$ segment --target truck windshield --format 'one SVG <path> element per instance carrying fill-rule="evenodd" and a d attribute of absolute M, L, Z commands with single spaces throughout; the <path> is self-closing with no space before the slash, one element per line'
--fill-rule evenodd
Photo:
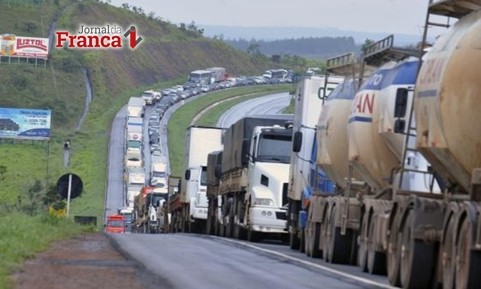
<path fill-rule="evenodd" d="M 151 206 L 149 205 L 151 204 L 155 207 L 159 205 L 159 201 L 164 200 L 166 200 L 167 196 L 167 194 L 153 194 L 148 198 L 147 199 L 147 206 Z"/>
<path fill-rule="evenodd" d="M 206 186 L 207 184 L 207 167 L 203 166 L 202 165 L 201 176 L 201 184 L 202 186 Z"/>
<path fill-rule="evenodd" d="M 128 147 L 131 148 L 140 148 L 141 144 L 141 142 L 136 140 L 129 140 L 128 143 Z"/>
<path fill-rule="evenodd" d="M 277 161 L 283 163 L 289 163 L 292 144 L 292 135 L 286 134 L 262 133 L 259 140 L 257 155 L 256 156 L 256 161 Z"/>
<path fill-rule="evenodd" d="M 108 226 L 111 227 L 123 227 L 124 225 L 124 221 L 120 220 L 112 220 L 108 221 Z"/>
<path fill-rule="evenodd" d="M 122 214 L 124 218 L 125 222 L 126 222 L 128 223 L 132 221 L 132 214 L 130 213 L 125 213 L 123 214 Z"/>
<path fill-rule="evenodd" d="M 162 178 L 166 177 L 166 176 L 165 172 L 155 172 L 155 170 L 152 174 L 153 177 L 157 177 Z"/>

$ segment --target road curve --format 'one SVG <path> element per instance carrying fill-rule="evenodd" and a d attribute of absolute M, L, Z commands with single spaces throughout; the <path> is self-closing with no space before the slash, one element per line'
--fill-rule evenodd
<path fill-rule="evenodd" d="M 223 127 L 227 128 L 244 116 L 261 115 L 276 114 L 281 113 L 283 109 L 289 105 L 290 99 L 290 95 L 286 92 L 284 93 L 278 93 L 256 98 L 245 101 L 238 104 L 232 107 L 221 115 L 217 123 L 217 127 Z"/>

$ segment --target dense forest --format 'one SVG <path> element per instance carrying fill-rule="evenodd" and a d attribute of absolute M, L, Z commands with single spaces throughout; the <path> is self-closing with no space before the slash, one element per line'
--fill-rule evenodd
<path fill-rule="evenodd" d="M 236 48 L 251 54 L 261 53 L 265 55 L 296 55 L 307 58 L 324 59 L 339 55 L 344 53 L 351 52 L 359 53 L 360 49 L 360 45 L 356 45 L 353 37 L 308 37 L 310 38 L 287 39 L 267 41 L 263 40 L 247 40 L 243 39 L 233 40 L 223 40 L 228 44 Z"/>

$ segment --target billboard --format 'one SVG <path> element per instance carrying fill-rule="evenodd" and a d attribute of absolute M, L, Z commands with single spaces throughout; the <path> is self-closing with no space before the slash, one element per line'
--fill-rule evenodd
<path fill-rule="evenodd" d="M 0 107 L 0 138 L 30 139 L 35 140 L 46 140 L 50 138 L 51 114 L 51 110 L 29 109 L 3 108 Z"/>
<path fill-rule="evenodd" d="M 22 36 L 17 36 L 13 34 L 4 34 L 0 36 L 0 56 L 24 57 L 27 58 L 39 58 L 46 59 L 48 58 L 49 40 L 48 38 L 24 37 Z"/>

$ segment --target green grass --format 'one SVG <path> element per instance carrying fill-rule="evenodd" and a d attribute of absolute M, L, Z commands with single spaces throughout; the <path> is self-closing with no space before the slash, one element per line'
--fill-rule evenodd
<path fill-rule="evenodd" d="M 285 91 L 289 91 L 292 85 L 278 85 L 276 86 L 264 86 L 254 87 L 238 88 L 212 93 L 199 98 L 184 105 L 175 112 L 170 118 L 168 126 L 168 136 L 169 156 L 172 175 L 180 176 L 181 174 L 184 163 L 184 144 L 185 132 L 193 117 L 204 108 L 220 100 L 240 95 L 246 95 L 256 93 L 259 95 Z M 203 117 L 208 117 L 209 113 Z M 210 122 L 213 120 L 206 119 Z M 219 112 L 215 112 L 219 115 Z"/>
<path fill-rule="evenodd" d="M 283 110 L 283 113 L 288 114 L 294 114 L 295 112 L 295 100 L 292 98 L 291 97 L 289 105 Z"/>
<path fill-rule="evenodd" d="M 190 39 L 176 29 L 174 25 L 157 20 L 153 21 L 144 16 L 94 1 L 45 0 L 41 5 L 15 5 L 18 1 L 0 0 L 0 25 L 9 33 L 25 36 L 45 37 L 50 23 L 54 15 L 58 16 L 57 29 L 76 29 L 80 23 L 116 23 L 123 26 L 134 23 L 139 26 L 140 34 L 145 37 L 145 44 L 134 51 L 88 51 L 57 49 L 52 50 L 46 68 L 27 65 L 0 65 L 0 107 L 48 108 L 52 110 L 52 135 L 47 147 L 47 142 L 18 141 L 14 143 L 7 141 L 0 142 L 0 164 L 7 168 L 4 178 L 0 180 L 0 224 L 13 225 L 24 237 L 13 240 L 0 228 L 0 252 L 7 242 L 13 242 L 20 248 L 24 247 L 28 250 L 33 237 L 28 233 L 40 238 L 41 247 L 31 249 L 40 250 L 46 248 L 48 241 L 66 236 L 52 228 L 43 226 L 39 217 L 22 216 L 17 218 L 1 217 L 2 213 L 18 202 L 19 196 L 23 202 L 28 201 L 27 193 L 35 180 L 39 180 L 43 186 L 55 184 L 60 176 L 70 171 L 80 176 L 83 180 L 84 188 L 81 197 L 72 200 L 70 215 L 95 216 L 99 225 L 103 224 L 104 201 L 106 185 L 107 159 L 110 126 L 115 115 L 130 97 L 150 88 L 164 88 L 184 82 L 189 71 L 204 67 L 217 66 L 226 67 L 232 75 L 246 74 L 251 75 L 266 69 L 273 64 L 269 62 L 252 62 L 248 56 L 220 43 L 206 39 Z M 84 108 L 84 96 L 83 67 L 88 67 L 91 75 L 94 94 L 87 118 L 79 132 L 73 131 Z M 72 152 L 70 169 L 63 168 L 63 140 L 71 139 Z M 31 250 L 13 261 L 3 262 L 4 255 L 0 256 L 0 263 L 5 263 L 4 267 L 0 267 L 0 276 L 4 276 L 12 264 L 32 255 Z M 58 230 L 70 235 L 68 226 L 59 226 Z M 181 125 L 180 135 L 183 140 L 186 125 Z M 0 277 L 0 288 L 4 287 L 5 277 Z M 34 230 L 27 226 L 29 222 L 40 229 Z M 49 236 L 44 238 L 41 232 L 49 232 Z M 200 102 L 198 109 L 208 104 Z M 207 100 L 216 98 L 208 95 Z M 62 9 L 68 3 L 68 9 Z M 41 199 L 42 190 L 37 199 Z"/>
<path fill-rule="evenodd" d="M 9 276 L 13 270 L 19 267 L 23 260 L 34 257 L 35 254 L 46 249 L 53 240 L 65 239 L 81 233 L 87 231 L 87 228 L 74 223 L 69 220 L 57 218 L 45 215 L 41 215 L 34 217 L 24 215 L 20 213 L 10 213 L 0 216 L 0 288 L 11 288 L 12 286 Z"/>

